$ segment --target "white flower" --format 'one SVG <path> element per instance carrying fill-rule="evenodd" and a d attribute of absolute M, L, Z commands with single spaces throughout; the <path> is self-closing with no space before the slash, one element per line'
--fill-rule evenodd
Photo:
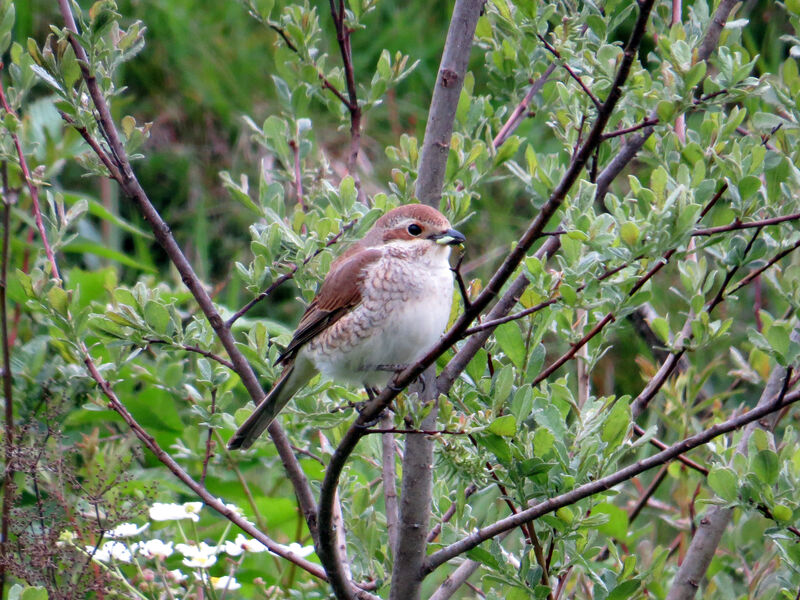
<path fill-rule="evenodd" d="M 209 568 L 215 564 L 217 560 L 216 555 L 203 555 L 199 554 L 190 558 L 184 558 L 182 562 L 186 566 L 192 568 L 200 568 L 205 569 Z"/>
<path fill-rule="evenodd" d="M 125 544 L 115 541 L 109 541 L 104 543 L 100 549 L 93 546 L 87 546 L 86 551 L 91 555 L 93 559 L 102 562 L 109 562 L 112 560 L 129 563 L 132 559 L 131 552 Z"/>
<path fill-rule="evenodd" d="M 156 521 L 168 521 L 175 520 L 190 519 L 195 522 L 199 521 L 199 512 L 202 507 L 202 503 L 198 502 L 191 502 L 182 504 L 168 503 L 160 503 L 156 502 L 151 507 L 149 513 L 150 519 Z"/>
<path fill-rule="evenodd" d="M 288 551 L 300 557 L 305 557 L 311 554 L 315 551 L 313 546 L 302 546 L 297 543 L 292 543 L 287 546 L 284 546 Z"/>
<path fill-rule="evenodd" d="M 247 539 L 243 534 L 239 533 L 233 542 L 229 541 L 226 541 L 224 547 L 224 551 L 231 556 L 238 556 L 245 551 L 255 553 L 263 552 L 268 550 L 267 547 L 256 539 Z"/>
<path fill-rule="evenodd" d="M 149 522 L 140 527 L 133 523 L 122 523 L 115 528 L 107 532 L 106 535 L 112 539 L 125 538 L 137 535 L 149 527 Z"/>
<path fill-rule="evenodd" d="M 174 547 L 185 556 L 190 558 L 200 556 L 214 556 L 219 552 L 219 548 L 216 546 L 211 546 L 202 541 L 199 545 L 178 543 Z"/>
<path fill-rule="evenodd" d="M 188 576 L 178 569 L 174 569 L 166 572 L 167 577 L 172 581 L 176 583 L 180 583 L 187 580 Z"/>
<path fill-rule="evenodd" d="M 159 539 L 153 539 L 145 542 L 140 542 L 134 545 L 133 549 L 143 556 L 148 559 L 154 559 L 163 560 L 173 554 L 173 542 L 164 543 Z"/>
<path fill-rule="evenodd" d="M 225 576 L 217 577 L 210 577 L 210 581 L 213 589 L 218 590 L 235 590 L 241 588 L 241 584 L 238 583 L 234 577 L 229 576 Z"/>
<path fill-rule="evenodd" d="M 240 555 L 244 552 L 244 548 L 240 545 L 236 543 L 226 539 L 223 549 L 229 556 L 235 557 Z"/>

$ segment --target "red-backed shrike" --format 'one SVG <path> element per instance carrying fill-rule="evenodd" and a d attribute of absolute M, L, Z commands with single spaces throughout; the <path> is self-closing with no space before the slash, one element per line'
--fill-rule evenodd
<path fill-rule="evenodd" d="M 402 205 L 383 215 L 360 241 L 356 242 L 334 261 L 317 295 L 306 310 L 290 343 L 276 363 L 284 365 L 282 373 L 269 393 L 229 441 L 229 449 L 248 448 L 269 425 L 297 391 L 318 373 L 335 380 L 360 384 L 369 389 L 387 384 L 393 371 L 415 362 L 442 336 L 450 315 L 453 289 L 453 277 L 449 262 L 450 246 L 463 243 L 465 239 L 439 211 L 425 205 Z"/>

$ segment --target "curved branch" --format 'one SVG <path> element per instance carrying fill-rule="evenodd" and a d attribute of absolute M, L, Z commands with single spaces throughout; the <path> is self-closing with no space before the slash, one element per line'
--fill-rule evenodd
<path fill-rule="evenodd" d="M 182 280 L 190 291 L 220 340 L 244 386 L 255 403 L 259 402 L 266 396 L 251 366 L 236 345 L 235 339 L 218 312 L 211 298 L 173 236 L 169 226 L 152 204 L 135 175 L 111 115 L 110 108 L 92 72 L 89 57 L 77 37 L 78 31 L 68 0 L 57 0 L 68 31 L 68 39 L 78 60 L 83 78 L 98 114 L 101 127 L 119 171 L 117 181 L 124 193 L 137 203 L 140 211 L 150 225 L 157 240 L 179 272 Z M 273 421 L 269 430 L 294 489 L 312 536 L 316 535 L 316 509 L 308 480 L 293 453 L 286 435 L 277 423 Z"/>
<path fill-rule="evenodd" d="M 584 143 L 578 150 L 563 177 L 517 244 L 491 278 L 484 289 L 434 347 L 416 363 L 395 376 L 390 384 L 373 400 L 369 402 L 346 433 L 331 459 L 322 484 L 319 505 L 319 537 L 318 552 L 339 598 L 349 598 L 350 591 L 335 552 L 335 541 L 332 532 L 332 509 L 339 478 L 349 456 L 363 435 L 368 424 L 376 419 L 394 398 L 428 368 L 442 354 L 459 339 L 472 322 L 498 294 L 536 241 L 541 238 L 547 224 L 559 208 L 596 148 L 602 141 L 603 131 L 622 93 L 622 87 L 627 78 L 643 38 L 654 0 L 643 0 L 629 40 L 623 53 L 623 57 L 606 100 L 598 111 L 596 120 Z M 432 188 L 418 179 L 417 188 L 430 192 Z M 431 173 L 427 182 L 436 174 Z"/>

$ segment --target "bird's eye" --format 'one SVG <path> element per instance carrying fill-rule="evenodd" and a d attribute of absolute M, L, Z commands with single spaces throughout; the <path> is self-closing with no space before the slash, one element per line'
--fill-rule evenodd
<path fill-rule="evenodd" d="M 422 229 L 417 223 L 413 223 L 408 226 L 407 231 L 413 236 L 417 236 L 421 234 L 422 233 Z"/>

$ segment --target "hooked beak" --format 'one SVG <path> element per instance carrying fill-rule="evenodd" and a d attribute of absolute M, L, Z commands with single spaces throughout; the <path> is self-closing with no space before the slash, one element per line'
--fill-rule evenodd
<path fill-rule="evenodd" d="M 433 240 L 440 245 L 456 245 L 463 244 L 466 240 L 465 236 L 457 230 L 451 228 L 442 233 L 432 235 L 428 238 Z"/>

